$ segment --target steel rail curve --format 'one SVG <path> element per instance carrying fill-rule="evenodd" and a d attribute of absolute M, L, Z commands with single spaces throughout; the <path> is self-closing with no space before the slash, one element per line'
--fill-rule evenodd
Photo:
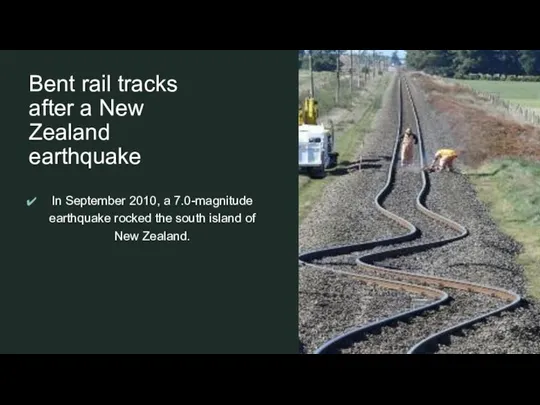
<path fill-rule="evenodd" d="M 398 96 L 398 128 L 392 157 L 386 183 L 375 199 L 375 206 L 381 213 L 409 230 L 408 234 L 378 240 L 318 250 L 299 255 L 299 264 L 337 273 L 350 275 L 365 282 L 377 284 L 389 288 L 405 290 L 418 293 L 438 299 L 436 301 L 415 309 L 405 311 L 393 316 L 367 324 L 340 335 L 328 341 L 317 349 L 313 354 L 324 354 L 339 353 L 340 349 L 348 346 L 373 331 L 420 314 L 426 310 L 435 308 L 451 299 L 444 291 L 425 287 L 429 285 L 439 287 L 447 287 L 496 296 L 510 303 L 495 310 L 431 335 L 411 348 L 407 354 L 435 352 L 439 343 L 450 337 L 452 333 L 484 319 L 515 307 L 520 304 L 521 298 L 518 294 L 498 288 L 462 281 L 395 270 L 376 266 L 371 263 L 379 260 L 433 248 L 464 238 L 468 235 L 467 229 L 461 225 L 430 210 L 423 204 L 429 188 L 427 174 L 422 170 L 422 188 L 416 199 L 416 208 L 426 215 L 460 232 L 457 236 L 441 240 L 369 254 L 357 258 L 356 263 L 359 267 L 376 273 L 397 276 L 398 281 L 341 271 L 310 263 L 327 257 L 342 255 L 369 249 L 376 247 L 401 243 L 415 239 L 419 236 L 419 230 L 408 221 L 385 209 L 382 205 L 382 200 L 390 193 L 395 174 L 395 165 L 398 153 L 399 139 L 402 128 L 403 96 L 402 83 L 407 91 L 407 95 L 414 114 L 419 143 L 421 166 L 424 167 L 424 152 L 423 139 L 417 112 L 408 83 L 400 74 L 398 78 L 399 91 Z M 417 284 L 404 283 L 403 280 L 416 282 Z"/>

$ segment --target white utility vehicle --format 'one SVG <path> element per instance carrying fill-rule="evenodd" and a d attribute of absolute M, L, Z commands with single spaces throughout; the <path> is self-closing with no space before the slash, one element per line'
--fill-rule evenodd
<path fill-rule="evenodd" d="M 325 178 L 327 169 L 337 165 L 338 154 L 335 150 L 335 142 L 333 122 L 330 122 L 329 129 L 323 125 L 318 123 L 318 112 L 317 103 L 313 98 L 309 97 L 305 99 L 303 108 L 299 108 L 299 138 L 298 151 L 299 171 L 307 171 L 311 178 Z"/>
<path fill-rule="evenodd" d="M 329 129 L 322 125 L 304 125 L 299 125 L 299 169 L 302 171 L 307 171 L 311 178 L 324 178 L 326 175 L 326 169 L 333 167 L 337 164 L 337 154 L 334 150 L 334 139 L 333 128 Z"/>

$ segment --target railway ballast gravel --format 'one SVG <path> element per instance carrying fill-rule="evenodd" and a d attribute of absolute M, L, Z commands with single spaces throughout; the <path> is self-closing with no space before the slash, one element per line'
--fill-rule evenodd
<path fill-rule="evenodd" d="M 501 305 L 499 299 L 491 299 L 476 293 L 469 293 L 448 289 L 448 293 L 454 299 L 448 305 L 444 305 L 435 310 L 429 310 L 422 315 L 412 318 L 407 322 L 401 322 L 395 327 L 383 327 L 380 334 L 367 335 L 367 340 L 356 343 L 351 347 L 343 350 L 341 354 L 403 354 L 417 343 L 435 331 L 445 329 L 474 317 L 480 313 L 495 309 Z"/>

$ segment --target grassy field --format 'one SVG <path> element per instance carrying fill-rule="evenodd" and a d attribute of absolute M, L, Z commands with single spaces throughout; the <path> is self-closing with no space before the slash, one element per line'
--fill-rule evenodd
<path fill-rule="evenodd" d="M 314 81 L 316 97 L 319 102 L 320 110 L 325 111 L 329 110 L 334 106 L 334 102 L 336 78 L 335 73 L 331 72 L 314 72 Z M 310 84 L 310 78 L 309 71 L 305 70 L 299 70 L 299 101 L 302 101 L 309 94 Z"/>
<path fill-rule="evenodd" d="M 321 196 L 327 184 L 338 176 L 342 175 L 347 173 L 347 167 L 355 159 L 360 147 L 365 134 L 371 130 L 371 126 L 373 119 L 380 108 L 382 103 L 382 97 L 389 81 L 389 76 L 385 75 L 379 80 L 375 84 L 374 88 L 366 95 L 361 100 L 362 103 L 357 108 L 364 113 L 356 120 L 350 123 L 342 133 L 336 136 L 336 150 L 340 153 L 338 167 L 329 170 L 326 178 L 322 179 L 308 180 L 307 176 L 301 175 L 299 179 L 299 221 L 301 222 L 312 206 L 315 201 Z"/>
<path fill-rule="evenodd" d="M 540 111 L 540 82 L 520 82 L 477 80 L 456 80 L 456 82 L 466 85 L 468 85 L 476 90 L 488 93 L 493 93 L 498 94 L 504 100 Z"/>
<path fill-rule="evenodd" d="M 321 85 L 335 79 L 335 72 L 314 72 L 314 77 L 315 85 Z M 299 70 L 299 88 L 300 92 L 303 92 L 309 90 L 310 84 L 310 79 L 309 70 Z"/>
<path fill-rule="evenodd" d="M 521 160 L 505 159 L 492 161 L 483 165 L 476 170 L 469 173 L 471 181 L 475 186 L 479 196 L 490 209 L 492 216 L 503 231 L 522 244 L 522 251 L 518 258 L 519 262 L 523 265 L 529 286 L 529 293 L 540 300 L 540 164 Z"/>

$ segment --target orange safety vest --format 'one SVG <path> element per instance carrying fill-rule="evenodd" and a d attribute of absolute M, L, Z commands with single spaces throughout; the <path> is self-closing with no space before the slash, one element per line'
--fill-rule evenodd
<path fill-rule="evenodd" d="M 454 150 L 450 149 L 440 149 L 439 151 L 438 149 L 436 156 L 449 158 L 450 157 L 457 157 L 457 153 Z"/>

